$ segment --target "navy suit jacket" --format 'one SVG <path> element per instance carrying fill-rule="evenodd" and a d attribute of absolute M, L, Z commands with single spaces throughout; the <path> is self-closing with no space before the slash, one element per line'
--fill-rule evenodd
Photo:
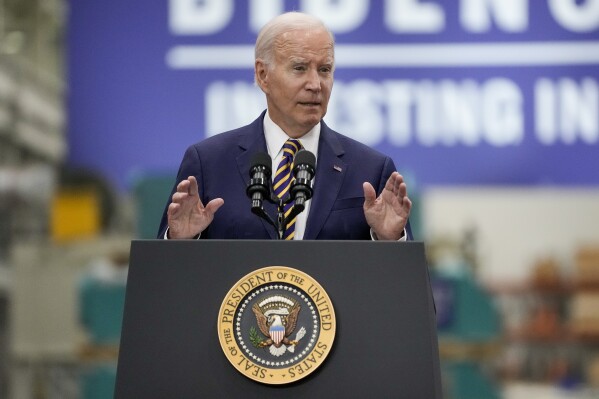
<path fill-rule="evenodd" d="M 267 152 L 263 128 L 263 114 L 247 126 L 211 137 L 188 147 L 181 164 L 171 196 L 178 183 L 189 176 L 195 176 L 198 182 L 200 198 L 204 204 L 215 198 L 222 197 L 225 204 L 216 212 L 213 223 L 201 234 L 201 238 L 214 239 L 277 239 L 276 229 L 251 212 L 251 202 L 245 191 L 250 178 L 249 171 L 252 157 L 256 152 Z M 321 121 L 321 129 L 313 195 L 303 239 L 353 240 L 371 240 L 370 229 L 366 222 L 363 210 L 364 198 L 362 184 L 368 180 L 379 194 L 395 167 L 391 159 L 363 144 L 337 133 Z M 158 233 L 158 238 L 163 238 L 167 226 L 166 207 Z M 276 206 L 264 200 L 264 209 L 276 219 Z M 409 224 L 406 229 L 408 240 L 412 239 Z"/>

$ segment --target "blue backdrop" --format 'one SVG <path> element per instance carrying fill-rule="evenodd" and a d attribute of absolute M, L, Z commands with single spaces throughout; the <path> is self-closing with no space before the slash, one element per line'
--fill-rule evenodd
<path fill-rule="evenodd" d="M 259 28 L 274 15 L 292 9 L 315 13 L 334 31 L 337 40 L 335 84 L 326 122 L 333 128 L 366 143 L 393 157 L 399 169 L 416 178 L 419 187 L 435 184 L 522 184 L 599 185 L 599 0 L 453 0 L 440 1 L 396 0 L 243 0 L 71 1 L 68 34 L 68 97 L 70 164 L 98 169 L 119 187 L 127 187 L 130 177 L 139 171 L 166 171 L 173 174 L 187 146 L 208 136 L 252 121 L 264 107 L 263 96 L 253 84 L 253 45 Z"/>

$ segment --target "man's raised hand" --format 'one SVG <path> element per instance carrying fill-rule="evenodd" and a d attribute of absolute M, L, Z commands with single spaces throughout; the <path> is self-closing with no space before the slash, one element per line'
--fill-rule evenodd
<path fill-rule="evenodd" d="M 168 208 L 167 214 L 168 218 L 168 238 L 173 239 L 179 239 L 192 238 L 196 236 L 206 229 L 212 221 L 216 212 L 224 203 L 223 198 L 216 198 L 212 200 L 205 206 L 199 198 L 197 178 L 190 176 L 186 180 L 182 180 L 177 186 L 176 192 L 172 195 L 172 201 Z"/>
<path fill-rule="evenodd" d="M 367 182 L 363 183 L 365 200 L 363 208 L 366 219 L 373 232 L 379 240 L 398 240 L 401 238 L 408 220 L 412 204 L 407 195 L 407 187 L 401 175 L 397 172 L 393 172 L 387 181 L 382 192 L 377 199 L 375 190 L 371 184 Z"/>

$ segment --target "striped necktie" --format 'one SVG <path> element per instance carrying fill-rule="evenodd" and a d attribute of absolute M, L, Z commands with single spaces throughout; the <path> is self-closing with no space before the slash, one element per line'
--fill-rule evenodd
<path fill-rule="evenodd" d="M 292 139 L 288 139 L 283 146 L 283 156 L 277 168 L 273 181 L 273 189 L 278 198 L 283 199 L 288 192 L 292 181 L 292 177 L 293 159 L 298 150 L 302 148 L 301 144 L 298 140 Z M 283 239 L 288 240 L 293 240 L 295 232 L 295 226 L 296 218 L 295 218 L 286 225 Z M 293 206 L 293 201 L 292 201 L 284 205 L 284 209 L 285 219 L 289 214 Z"/>

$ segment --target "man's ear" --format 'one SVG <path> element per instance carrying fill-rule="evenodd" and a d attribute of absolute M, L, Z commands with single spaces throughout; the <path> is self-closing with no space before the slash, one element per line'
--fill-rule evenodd
<path fill-rule="evenodd" d="M 264 93 L 268 93 L 268 67 L 263 60 L 257 59 L 255 62 L 255 76 L 256 84 L 261 88 Z"/>

